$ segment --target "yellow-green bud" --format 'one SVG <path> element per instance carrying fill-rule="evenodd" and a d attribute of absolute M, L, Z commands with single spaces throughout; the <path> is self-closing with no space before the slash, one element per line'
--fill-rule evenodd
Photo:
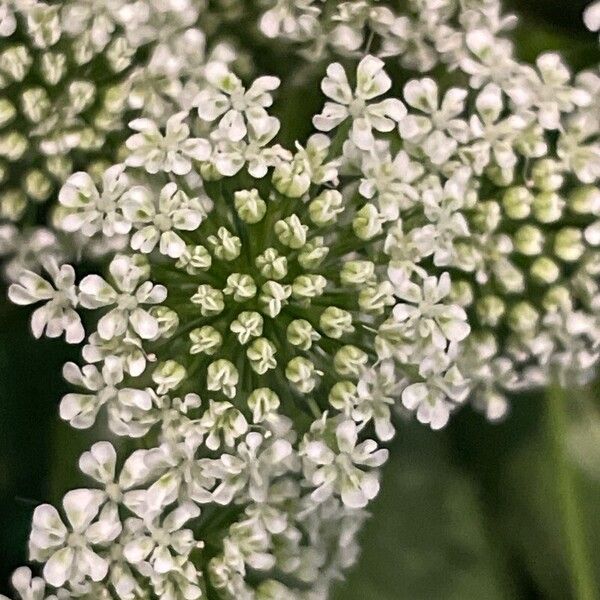
<path fill-rule="evenodd" d="M 348 413 L 352 409 L 357 399 L 357 387 L 352 381 L 344 380 L 335 383 L 332 387 L 329 393 L 328 400 L 331 406 L 337 410 Z"/>
<path fill-rule="evenodd" d="M 515 220 L 520 220 L 528 217 L 531 211 L 531 205 L 534 198 L 532 193 L 525 186 L 518 186 L 507 189 L 502 200 L 504 211 L 509 218 Z"/>
<path fill-rule="evenodd" d="M 285 371 L 286 378 L 290 381 L 297 390 L 303 393 L 309 393 L 314 389 L 317 383 L 317 375 L 322 375 L 322 372 L 316 370 L 314 364 L 309 360 L 303 357 L 295 357 L 288 362 Z"/>
<path fill-rule="evenodd" d="M 547 257 L 543 256 L 537 258 L 531 266 L 530 271 L 533 278 L 542 283 L 547 284 L 552 284 L 560 277 L 560 269 L 554 261 Z"/>
<path fill-rule="evenodd" d="M 226 286 L 223 290 L 224 295 L 232 295 L 234 300 L 237 302 L 244 302 L 254 297 L 257 292 L 257 287 L 252 277 L 246 274 L 234 273 L 229 275 L 226 281 Z"/>
<path fill-rule="evenodd" d="M 319 320 L 320 326 L 324 333 L 329 337 L 337 339 L 341 338 L 344 334 L 353 332 L 354 328 L 352 324 L 352 315 L 347 311 L 334 306 L 330 306 L 325 309 L 321 315 Z"/>
<path fill-rule="evenodd" d="M 314 341 L 317 341 L 321 337 L 319 334 L 307 320 L 301 319 L 296 319 L 289 323 L 286 332 L 286 336 L 289 343 L 300 348 L 305 351 L 310 349 Z"/>
<path fill-rule="evenodd" d="M 240 344 L 245 345 L 251 338 L 260 336 L 263 332 L 263 317 L 258 313 L 254 311 L 242 311 L 230 325 L 230 330 L 235 333 Z"/>
<path fill-rule="evenodd" d="M 286 276 L 288 271 L 288 267 L 287 258 L 280 255 L 276 249 L 272 248 L 268 248 L 255 259 L 255 263 L 262 276 L 269 279 L 279 280 Z"/>
<path fill-rule="evenodd" d="M 248 359 L 253 370 L 257 373 L 261 375 L 274 368 L 277 366 L 277 362 L 275 358 L 276 352 L 276 348 L 270 341 L 265 338 L 258 338 L 251 343 L 246 352 Z"/>
<path fill-rule="evenodd" d="M 535 197 L 533 204 L 533 210 L 535 218 L 542 223 L 552 223 L 558 221 L 562 216 L 565 202 L 556 192 L 542 192 Z"/>
<path fill-rule="evenodd" d="M 476 306 L 476 310 L 479 321 L 484 325 L 494 327 L 498 325 L 505 312 L 505 305 L 503 301 L 500 297 L 493 295 L 486 295 L 477 301 Z"/>
<path fill-rule="evenodd" d="M 570 227 L 567 227 L 560 230 L 556 235 L 554 241 L 554 252 L 557 257 L 566 262 L 573 262 L 578 260 L 583 254 L 585 250 L 585 246 L 583 242 L 583 233 L 578 229 Z"/>
<path fill-rule="evenodd" d="M 375 265 L 373 262 L 364 260 L 353 260 L 344 263 L 340 274 L 341 284 L 359 286 L 374 283 L 375 277 Z"/>
<path fill-rule="evenodd" d="M 220 359 L 208 365 L 206 382 L 208 391 L 221 391 L 226 397 L 231 398 L 235 397 L 236 393 L 236 387 L 239 381 L 239 373 L 234 365 L 228 360 L 224 359 Z"/>
<path fill-rule="evenodd" d="M 224 227 L 220 227 L 217 232 L 217 235 L 209 236 L 208 241 L 212 248 L 215 256 L 220 260 L 231 261 L 239 257 L 241 250 L 241 242 L 239 238 L 233 235 Z"/>
<path fill-rule="evenodd" d="M 292 284 L 292 293 L 294 297 L 301 300 L 314 298 L 323 294 L 328 281 L 322 275 L 312 274 L 302 275 L 295 278 Z"/>
<path fill-rule="evenodd" d="M 532 225 L 524 225 L 515 232 L 514 239 L 515 249 L 520 253 L 529 256 L 535 256 L 542 253 L 544 245 L 544 236 L 542 232 L 539 228 Z"/>
<path fill-rule="evenodd" d="M 190 354 L 194 354 L 203 353 L 209 355 L 213 354 L 222 346 L 222 335 L 213 327 L 207 325 L 193 330 L 190 332 L 189 337 L 192 343 L 190 350 Z"/>
<path fill-rule="evenodd" d="M 329 225 L 335 223 L 338 215 L 344 211 L 343 200 L 342 194 L 336 190 L 326 190 L 311 202 L 309 206 L 309 214 L 311 219 L 316 225 L 321 226 Z"/>
<path fill-rule="evenodd" d="M 362 240 L 369 240 L 382 232 L 382 220 L 376 207 L 372 204 L 367 204 L 358 211 L 353 220 L 352 226 L 356 236 Z"/>
<path fill-rule="evenodd" d="M 199 305 L 202 316 L 218 315 L 225 309 L 223 293 L 220 291 L 207 284 L 202 284 L 197 288 L 197 292 L 190 298 L 192 302 Z"/>
<path fill-rule="evenodd" d="M 260 222 L 263 218 L 267 209 L 265 201 L 260 197 L 257 189 L 245 190 L 236 191 L 234 195 L 234 205 L 239 216 L 242 221 L 249 224 L 254 224 Z"/>
<path fill-rule="evenodd" d="M 334 368 L 339 375 L 349 377 L 359 377 L 368 360 L 368 356 L 365 352 L 353 345 L 345 345 L 337 351 L 334 357 Z"/>
<path fill-rule="evenodd" d="M 298 249 L 303 247 L 306 242 L 306 236 L 308 231 L 308 227 L 302 224 L 297 215 L 291 215 L 291 216 L 276 222 L 274 228 L 275 233 L 279 239 L 280 243 L 292 249 Z"/>
<path fill-rule="evenodd" d="M 517 333 L 526 335 L 531 333 L 536 329 L 539 318 L 539 313 L 528 301 L 521 301 L 512 307 L 508 315 L 508 323 L 510 328 Z"/>
<path fill-rule="evenodd" d="M 269 388 L 264 387 L 262 388 L 258 388 L 252 391 L 247 400 L 248 406 L 252 412 L 253 416 L 253 423 L 261 423 L 267 415 L 276 412 L 280 405 L 280 400 L 277 394 Z"/>
<path fill-rule="evenodd" d="M 319 267 L 330 251 L 324 244 L 324 239 L 321 237 L 316 237 L 305 244 L 298 256 L 298 262 L 302 268 L 309 270 Z"/>

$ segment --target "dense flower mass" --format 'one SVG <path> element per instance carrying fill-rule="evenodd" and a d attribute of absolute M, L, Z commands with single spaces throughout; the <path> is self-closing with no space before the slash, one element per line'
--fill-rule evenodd
<path fill-rule="evenodd" d="M 60 402 L 60 417 L 79 430 L 107 422 L 112 441 L 98 441 L 80 458 L 80 470 L 94 483 L 66 494 L 60 511 L 45 503 L 34 510 L 29 558 L 44 565 L 38 578 L 26 567 L 15 572 L 12 584 L 23 599 L 193 599 L 204 597 L 267 600 L 326 598 L 330 585 L 356 558 L 355 534 L 379 488 L 379 471 L 389 454 L 383 446 L 408 417 L 441 429 L 458 406 L 469 400 L 494 421 L 507 413 L 506 394 L 550 382 L 580 380 L 592 373 L 599 359 L 600 131 L 600 74 L 592 69 L 573 77 L 559 54 L 548 52 L 531 65 L 518 62 L 504 33 L 513 23 L 493 0 L 409 2 L 410 12 L 400 15 L 383 3 L 360 1 L 338 3 L 280 0 L 259 4 L 257 29 L 268 38 L 284 38 L 306 56 L 332 56 L 321 80 L 323 109 L 311 119 L 315 131 L 289 148 L 279 142 L 278 77 L 262 74 L 252 81 L 235 71 L 235 57 L 223 47 L 198 60 L 189 50 L 202 34 L 165 29 L 167 4 L 189 27 L 202 7 L 193 2 L 101 3 L 70 1 L 62 10 L 33 2 L 2 4 L 0 34 L 16 35 L 21 13 L 47 16 L 27 34 L 51 47 L 53 20 L 70 14 L 68 35 L 95 49 L 92 60 L 110 60 L 114 33 L 136 31 L 142 38 L 116 37 L 136 49 L 159 34 L 162 48 L 147 68 L 130 67 L 128 107 L 141 110 L 129 123 L 122 150 L 102 157 L 110 166 L 65 173 L 50 219 L 54 230 L 75 247 L 102 246 L 81 276 L 51 233 L 18 243 L 22 266 L 34 251 L 44 270 L 13 268 L 9 296 L 16 304 L 33 305 L 32 332 L 83 344 L 81 364 L 67 363 L 62 374 L 75 389 Z M 169 68 L 165 47 L 177 38 L 184 66 Z M 32 236 L 13 227 L 11 235 L 0 235 L 0 248 L 15 249 L 16 236 Z M 441 82 L 430 72 L 438 63 L 454 75 Z M 45 153 L 31 146 L 36 161 Z"/>

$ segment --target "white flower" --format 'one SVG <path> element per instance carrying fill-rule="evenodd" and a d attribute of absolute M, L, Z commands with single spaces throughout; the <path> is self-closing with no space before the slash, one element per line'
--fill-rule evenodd
<path fill-rule="evenodd" d="M 357 68 L 357 79 L 355 91 L 351 90 L 344 68 L 338 63 L 330 64 L 327 69 L 327 75 L 322 82 L 322 89 L 326 96 L 335 101 L 326 103 L 321 114 L 313 118 L 314 125 L 321 131 L 330 131 L 350 117 L 352 121 L 350 138 L 361 150 L 370 150 L 375 142 L 372 129 L 381 132 L 391 132 L 406 114 L 406 109 L 400 100 L 388 99 L 372 104 L 368 102 L 388 91 L 391 86 L 391 80 L 384 70 L 384 62 L 370 54 L 362 59 Z"/>
<path fill-rule="evenodd" d="M 412 411 L 416 410 L 417 418 L 421 423 L 429 424 L 432 429 L 440 429 L 447 424 L 451 410 L 456 406 L 451 401 L 459 403 L 465 399 L 469 391 L 467 383 L 460 372 L 456 367 L 452 367 L 443 376 L 435 375 L 426 382 L 412 384 L 406 387 L 402 393 L 402 402 L 405 407 Z"/>
<path fill-rule="evenodd" d="M 177 507 L 161 520 L 151 514 L 142 514 L 144 521 L 144 527 L 141 534 L 126 544 L 123 552 L 126 559 L 134 565 L 147 560 L 157 574 L 164 574 L 177 569 L 179 565 L 178 557 L 187 557 L 196 544 L 193 532 L 189 529 L 182 529 L 183 525 L 188 521 L 199 516 L 200 510 L 194 503 L 186 502 Z"/>
<path fill-rule="evenodd" d="M 119 203 L 125 192 L 129 187 L 129 181 L 124 172 L 124 165 L 115 165 L 105 171 L 102 177 L 101 193 L 97 188 L 90 176 L 84 172 L 77 172 L 69 177 L 60 191 L 58 199 L 61 206 L 58 210 L 56 217 L 60 228 L 70 233 L 79 232 L 88 238 L 101 231 L 106 236 L 111 237 L 117 234 L 127 234 L 131 228 L 131 222 L 121 213 Z"/>
<path fill-rule="evenodd" d="M 268 118 L 265 108 L 271 106 L 272 102 L 271 92 L 279 87 L 280 81 L 277 77 L 264 76 L 257 78 L 247 91 L 237 76 L 231 72 L 225 64 L 218 62 L 213 62 L 208 65 L 205 71 L 206 80 L 213 86 L 200 92 L 194 102 L 198 109 L 198 114 L 201 119 L 210 122 L 220 118 L 218 127 L 227 139 L 233 142 L 239 142 L 245 137 L 248 131 L 248 126 L 261 129 L 260 122 Z"/>
<path fill-rule="evenodd" d="M 411 80 L 404 86 L 404 99 L 411 106 L 428 116 L 409 114 L 402 119 L 399 124 L 399 131 L 402 138 L 410 143 L 420 147 L 428 158 L 436 165 L 441 165 L 449 160 L 456 150 L 459 142 L 464 144 L 469 138 L 469 130 L 466 122 L 458 117 L 463 112 L 468 91 L 460 88 L 450 88 L 444 95 L 440 105 L 438 95 L 438 87 L 435 81 L 430 78 L 425 78 L 418 80 Z"/>
<path fill-rule="evenodd" d="M 398 298 L 408 302 L 400 302 L 395 305 L 393 311 L 394 318 L 397 322 L 402 323 L 415 330 L 417 336 L 431 341 L 434 347 L 442 350 L 446 347 L 448 342 L 457 342 L 463 340 L 469 333 L 470 329 L 464 309 L 455 304 L 447 304 L 442 301 L 449 295 L 451 282 L 449 274 L 445 272 L 438 278 L 431 276 L 425 277 L 421 287 L 390 268 L 390 277 L 395 286 L 395 293 Z"/>
<path fill-rule="evenodd" d="M 238 444 L 235 455 L 224 454 L 217 460 L 204 461 L 204 473 L 221 481 L 212 492 L 213 501 L 223 505 L 231 503 L 235 497 L 244 497 L 244 491 L 254 502 L 265 502 L 268 498 L 269 481 L 279 473 L 285 472 L 288 468 L 288 461 L 292 455 L 292 448 L 290 442 L 284 439 L 266 440 L 259 432 L 249 432 L 244 440 Z"/>
<path fill-rule="evenodd" d="M 419 163 L 410 160 L 409 155 L 403 151 L 398 152 L 393 159 L 387 150 L 383 153 L 364 154 L 362 165 L 361 164 L 363 176 L 360 183 L 359 192 L 366 198 L 370 199 L 375 198 L 381 213 L 387 220 L 394 220 L 399 217 L 400 211 L 409 209 L 418 199 L 419 194 L 415 186 L 418 179 L 423 175 L 424 169 Z"/>
<path fill-rule="evenodd" d="M 159 332 L 158 319 L 141 306 L 148 304 L 159 304 L 165 300 L 168 291 L 161 285 L 155 285 L 147 280 L 147 273 L 143 263 L 124 255 L 117 255 L 110 264 L 109 270 L 116 285 L 117 291 L 99 275 L 88 275 L 80 282 L 80 302 L 83 307 L 91 309 L 116 305 L 98 321 L 98 333 L 102 339 L 109 340 L 126 332 L 128 325 L 143 339 L 153 339 Z"/>
<path fill-rule="evenodd" d="M 88 489 L 77 489 L 67 493 L 63 500 L 63 506 L 70 528 L 64 525 L 57 510 L 48 504 L 38 506 L 34 512 L 32 529 L 29 548 L 31 560 L 46 562 L 43 571 L 45 581 L 57 588 L 70 580 L 76 583 L 87 576 L 94 581 L 100 581 L 106 576 L 109 562 L 94 550 L 93 546 L 107 544 L 119 534 L 120 527 L 107 527 L 107 521 L 113 517 L 106 515 L 101 515 L 99 520 L 93 523 L 97 516 L 104 499 L 102 492 Z"/>
<path fill-rule="evenodd" d="M 514 148 L 515 140 L 521 131 L 528 125 L 528 121 L 525 117 L 518 114 L 512 114 L 501 120 L 501 115 L 504 109 L 501 88 L 495 84 L 491 83 L 483 88 L 476 98 L 476 106 L 478 115 L 472 115 L 469 123 L 474 141 L 470 147 L 465 152 L 470 156 L 475 172 L 479 175 L 491 163 L 503 169 L 511 169 L 517 164 L 517 155 Z"/>
<path fill-rule="evenodd" d="M 183 122 L 187 116 L 187 112 L 180 112 L 170 117 L 167 121 L 164 137 L 157 125 L 152 120 L 144 118 L 136 119 L 129 123 L 130 128 L 140 132 L 131 136 L 127 141 L 127 147 L 131 152 L 125 163 L 135 167 L 143 167 L 149 173 L 155 174 L 161 171 L 182 175 L 189 173 L 192 167 L 192 160 L 205 161 L 210 157 L 210 144 L 207 140 L 200 138 L 189 138 L 190 132 L 188 125 Z"/>
<path fill-rule="evenodd" d="M 375 440 L 367 440 L 358 444 L 358 429 L 354 421 L 348 420 L 339 423 L 335 428 L 335 437 L 336 445 L 334 450 L 317 434 L 313 440 L 310 436 L 305 437 L 300 453 L 304 461 L 305 475 L 316 489 L 312 492 L 311 497 L 315 502 L 323 502 L 335 492 L 339 494 L 344 504 L 351 508 L 363 508 L 379 492 L 379 482 L 376 472 L 359 469 L 359 466 L 372 468 L 381 466 L 388 458 L 388 450 L 378 448 Z M 321 423 L 317 422 L 317 432 Z"/>
<path fill-rule="evenodd" d="M 537 72 L 533 67 L 522 66 L 506 90 L 508 95 L 516 106 L 521 109 L 537 108 L 538 119 L 541 126 L 545 129 L 553 130 L 560 128 L 561 112 L 571 112 L 575 106 L 583 107 L 590 104 L 591 98 L 586 90 L 572 87 L 569 83 L 571 78 L 571 74 L 558 53 L 546 53 L 539 56 L 536 61 Z"/>
<path fill-rule="evenodd" d="M 146 481 L 151 474 L 145 460 L 148 451 L 142 450 L 134 451 L 127 459 L 121 469 L 119 477 L 116 477 L 117 454 L 111 442 L 98 442 L 93 444 L 89 451 L 83 453 L 79 460 L 79 467 L 82 472 L 103 486 L 104 502 L 108 503 L 115 511 L 120 503 L 127 503 L 127 490 Z"/>
<path fill-rule="evenodd" d="M 123 213 L 128 220 L 140 228 L 131 238 L 131 247 L 145 254 L 150 253 L 159 242 L 159 252 L 172 258 L 180 258 L 185 251 L 186 247 L 185 241 L 173 230 L 192 231 L 198 228 L 205 214 L 203 207 L 197 198 L 189 198 L 185 192 L 179 189 L 176 183 L 170 182 L 161 189 L 157 202 L 152 198 L 152 194 L 145 188 L 138 186 L 129 193 L 122 203 Z"/>
<path fill-rule="evenodd" d="M 34 336 L 39 339 L 45 330 L 47 336 L 52 338 L 59 337 L 64 331 L 66 342 L 71 343 L 80 343 L 84 337 L 84 330 L 79 316 L 74 309 L 78 305 L 77 294 L 77 287 L 75 283 L 75 272 L 72 266 L 64 265 L 59 268 L 54 259 L 44 260 L 44 266 L 54 282 L 54 287 L 44 279 L 35 273 L 27 270 L 23 271 L 19 277 L 18 282 L 11 285 L 8 293 L 9 297 L 14 304 L 25 305 L 33 304 L 43 301 L 47 302 L 32 313 L 31 325 Z"/>
<path fill-rule="evenodd" d="M 211 160 L 214 164 L 217 171 L 224 176 L 231 177 L 238 173 L 246 164 L 248 171 L 254 178 L 261 178 L 266 175 L 269 167 L 278 165 L 282 161 L 290 158 L 289 152 L 277 145 L 269 145 L 279 130 L 280 126 L 278 119 L 265 115 L 264 118 L 248 123 L 247 136 L 247 141 L 243 140 L 234 142 L 225 137 L 219 139 L 218 135 L 220 131 L 215 132 L 213 154 Z"/>

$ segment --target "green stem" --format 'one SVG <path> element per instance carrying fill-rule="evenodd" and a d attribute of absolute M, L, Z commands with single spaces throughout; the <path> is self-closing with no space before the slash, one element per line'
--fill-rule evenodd
<path fill-rule="evenodd" d="M 599 596 L 595 582 L 584 530 L 577 492 L 577 478 L 570 466 L 565 446 L 565 435 L 567 428 L 566 392 L 558 383 L 553 383 L 547 391 L 548 407 L 548 413 L 547 417 L 550 437 L 555 460 L 558 491 L 558 498 L 568 555 L 569 567 L 573 589 L 573 599 L 578 600 L 597 600 Z"/>

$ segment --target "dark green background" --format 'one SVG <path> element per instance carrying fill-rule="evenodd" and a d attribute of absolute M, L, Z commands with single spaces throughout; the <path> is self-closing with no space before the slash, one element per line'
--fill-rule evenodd
<path fill-rule="evenodd" d="M 385 468 L 381 495 L 372 506 L 373 517 L 364 531 L 362 561 L 337 591 L 338 600 L 433 600 L 568 599 L 574 597 L 568 570 L 568 554 L 558 490 L 556 464 L 547 424 L 545 398 L 537 394 L 515 398 L 510 419 L 499 425 L 491 425 L 469 409 L 462 410 L 445 431 L 435 433 L 413 423 L 401 428 L 391 446 L 392 458 Z M 26 544 L 32 511 L 39 502 L 58 502 L 65 490 L 77 484 L 76 460 L 90 442 L 84 433 L 74 432 L 57 418 L 57 403 L 66 389 L 59 373 L 63 363 L 77 354 L 60 342 L 32 340 L 28 328 L 29 310 L 12 307 L 3 300 L 6 291 L 0 288 L 0 553 L 0 592 L 6 592 L 10 571 L 26 561 Z M 576 68 L 599 63 L 597 37 L 585 30 L 579 21 L 585 0 L 514 0 L 508 4 L 522 17 L 516 36 L 520 57 L 532 61 L 540 50 L 559 49 Z M 572 452 L 571 467 L 575 475 L 578 503 L 584 523 L 586 542 L 598 582 L 600 572 L 600 404 L 593 388 L 571 392 L 572 408 L 564 438 Z M 285 93 L 284 114 L 305 113 L 317 108 L 303 96 L 299 103 L 291 86 Z M 277 72 L 268 54 L 260 53 L 263 71 Z M 302 133 L 289 128 L 282 135 L 291 138 Z"/>

